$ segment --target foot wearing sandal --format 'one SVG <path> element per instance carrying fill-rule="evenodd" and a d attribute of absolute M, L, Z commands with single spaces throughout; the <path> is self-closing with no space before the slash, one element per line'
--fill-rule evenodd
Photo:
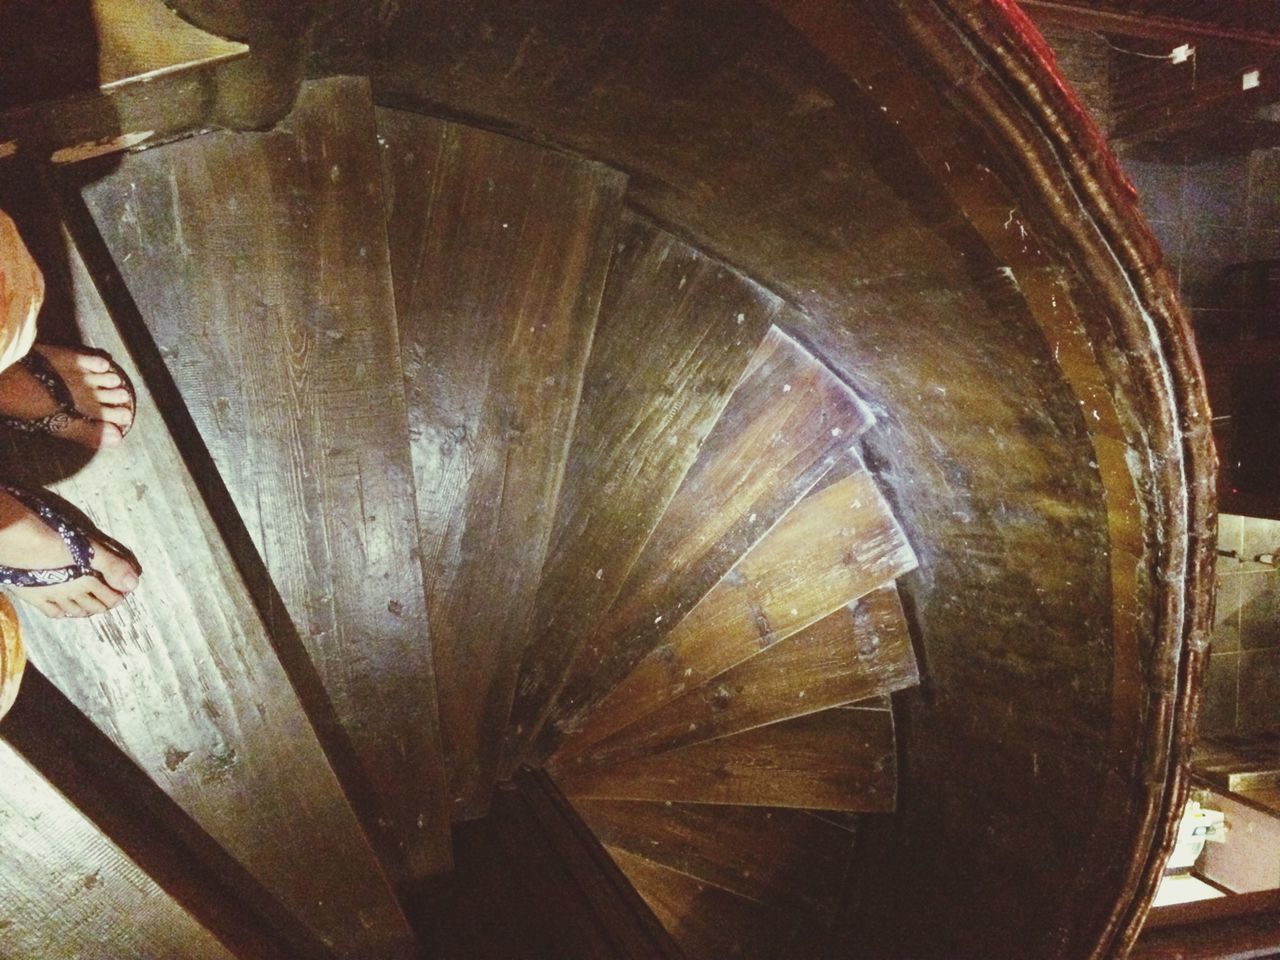
<path fill-rule="evenodd" d="M 95 449 L 119 445 L 132 424 L 135 406 L 133 390 L 123 372 L 105 356 L 92 352 L 38 343 L 27 356 L 0 373 L 0 426 L 26 433 L 45 433 Z"/>
<path fill-rule="evenodd" d="M 128 551 L 104 537 L 90 534 L 57 506 L 54 500 L 37 491 L 25 490 L 0 484 L 0 583 L 8 586 L 14 597 L 32 605 L 50 617 L 86 617 L 105 612 L 119 604 L 138 584 L 140 571 L 126 555 Z"/>

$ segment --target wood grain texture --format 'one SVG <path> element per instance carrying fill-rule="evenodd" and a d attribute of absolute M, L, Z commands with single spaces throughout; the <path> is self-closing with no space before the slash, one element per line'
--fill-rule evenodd
<path fill-rule="evenodd" d="M 411 933 L 356 817 L 347 801 L 280 658 L 294 659 L 289 637 L 270 634 L 149 389 L 118 332 L 80 255 L 68 243 L 46 208 L 23 224 L 45 274 L 50 295 L 41 322 L 73 317 L 85 341 L 112 354 L 137 388 L 137 417 L 124 450 L 93 455 L 52 440 L 4 448 L 5 474 L 18 482 L 43 480 L 86 512 L 90 521 L 136 549 L 144 571 L 140 589 L 115 611 L 87 620 L 26 619 L 26 638 L 31 661 L 204 830 L 339 957 L 409 957 L 415 952 Z"/>
<path fill-rule="evenodd" d="M 13 3 L 0 10 L 0 108 L 26 106 L 56 98 L 118 89 L 244 56 L 250 47 L 206 32 L 181 19 L 160 0 L 65 0 L 56 4 Z"/>
<path fill-rule="evenodd" d="M 227 40 L 202 30 L 182 19 L 160 0 L 94 0 L 92 5 L 99 43 L 100 89 L 109 90 L 126 83 L 142 83 L 169 74 L 242 56 L 250 51 L 245 43 Z"/>
<path fill-rule="evenodd" d="M 605 698 L 566 745 L 566 751 L 577 754 L 670 701 L 916 567 L 915 557 L 892 513 L 861 461 L 851 452 L 809 495 L 789 511 Z"/>
<path fill-rule="evenodd" d="M 661 802 L 578 799 L 574 805 L 601 842 L 694 877 L 700 881 L 747 898 L 781 908 L 798 908 L 830 919 L 837 907 L 854 848 L 854 836 L 846 830 L 800 810 Z"/>
<path fill-rule="evenodd" d="M 0 737 L 30 767 L 128 858 L 234 955 L 259 960 L 332 960 L 333 952 L 289 912 L 83 714 L 34 667 L 24 683 L 24 693 L 0 729 Z"/>
<path fill-rule="evenodd" d="M 233 960 L 233 955 L 174 901 L 5 743 L 0 740 L 0 957 L 10 960 L 117 960 L 124 957 L 170 958 L 188 960 Z"/>
<path fill-rule="evenodd" d="M 502 769 L 513 770 L 536 735 L 572 661 L 616 597 L 671 500 L 688 473 L 781 305 L 776 297 L 651 225 L 633 218 L 625 223 L 611 266 L 584 385 L 581 408 L 515 700 Z"/>
<path fill-rule="evenodd" d="M 897 588 L 893 584 L 878 589 L 784 639 L 673 700 L 560 765 L 567 770 L 599 769 L 633 758 L 650 755 L 858 701 L 919 684 L 919 675 Z"/>
<path fill-rule="evenodd" d="M 724 960 L 729 957 L 747 960 L 775 960 L 784 955 L 789 925 L 784 918 L 758 903 L 634 855 L 623 849 L 608 846 L 609 852 L 690 960 Z"/>
<path fill-rule="evenodd" d="M 441 697 L 446 764 L 455 819 L 483 816 L 497 775 L 499 753 L 553 522 L 625 182 L 620 173 L 504 137 L 425 118 L 383 112 L 380 125 L 392 206 L 390 235 L 409 404 L 420 532 Z"/>
<path fill-rule="evenodd" d="M 118 171 L 86 190 L 87 200 L 284 603 L 272 627 L 293 629 L 302 638 L 332 711 L 331 736 L 353 760 L 343 770 L 345 785 L 396 882 L 447 874 L 449 829 L 422 572 L 416 557 L 413 481 L 396 321 L 382 210 L 380 166 L 367 83 L 352 78 L 309 83 L 288 122 L 266 134 L 214 134 L 128 157 Z"/>
<path fill-rule="evenodd" d="M 893 812 L 895 795 L 896 762 L 892 714 L 881 710 L 837 708 L 652 756 L 620 763 L 605 770 L 566 774 L 558 781 L 566 795 L 575 800 L 582 798 L 645 800 L 864 812 Z"/>
<path fill-rule="evenodd" d="M 545 758 L 599 700 L 676 625 L 827 471 L 873 420 L 869 411 L 835 375 L 776 326 L 765 337 L 693 465 L 635 563 L 611 610 L 575 659 L 552 713 L 554 730 L 545 730 L 537 754 Z"/>

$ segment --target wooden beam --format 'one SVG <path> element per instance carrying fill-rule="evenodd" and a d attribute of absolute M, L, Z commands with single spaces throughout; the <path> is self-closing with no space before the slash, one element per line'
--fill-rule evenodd
<path fill-rule="evenodd" d="M 1112 9 L 1104 9 L 1080 0 L 1020 0 L 1020 6 L 1039 24 L 1055 24 L 1115 35 L 1167 41 L 1174 45 L 1198 41 L 1230 43 L 1280 52 L 1280 33 L 1217 24 L 1206 21 L 1181 17 L 1156 15 Z"/>
<path fill-rule="evenodd" d="M 1171 64 L 1159 63 L 1152 68 L 1160 82 L 1154 83 L 1144 92 L 1117 103 L 1110 138 L 1114 142 L 1142 142 L 1171 137 L 1206 126 L 1219 129 L 1225 114 L 1238 114 L 1280 98 L 1280 63 L 1269 61 L 1218 68 L 1210 72 L 1202 68 L 1196 73 L 1182 68 L 1179 74 Z"/>

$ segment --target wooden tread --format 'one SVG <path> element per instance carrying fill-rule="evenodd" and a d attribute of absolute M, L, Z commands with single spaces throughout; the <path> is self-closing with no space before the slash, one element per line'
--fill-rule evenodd
<path fill-rule="evenodd" d="M 641 219 L 625 219 L 612 260 L 584 382 L 582 402 L 542 578 L 507 734 L 502 770 L 507 775 L 523 761 L 576 654 L 616 598 L 645 545 L 698 456 L 781 306 L 777 297 Z"/>
<path fill-rule="evenodd" d="M 765 905 L 722 889 L 619 848 L 606 848 L 646 902 L 671 933 L 689 960 L 724 960 L 729 957 L 744 960 L 777 960 L 784 955 L 791 960 L 801 960 L 801 955 L 788 948 L 794 929 L 786 916 Z"/>
<path fill-rule="evenodd" d="M 664 801 L 858 812 L 892 812 L 896 788 L 896 759 L 892 713 L 878 708 L 841 707 L 614 765 L 606 769 L 563 773 L 557 781 L 571 800 L 586 798 Z"/>
<path fill-rule="evenodd" d="M 49 784 L 6 743 L 0 740 L 0 848 L 4 853 L 4 868 L 0 872 L 0 956 L 16 958 L 47 957 L 52 946 L 60 957 L 181 957 L 188 960 L 235 960 L 235 955 L 216 939 Z"/>
<path fill-rule="evenodd" d="M 31 183 L 22 182 L 22 193 L 7 191 L 2 202 L 18 221 L 45 273 L 47 289 L 45 336 L 55 336 L 57 320 L 73 318 L 85 340 L 113 355 L 137 388 L 137 418 L 127 440 L 129 452 L 105 451 L 96 456 L 55 441 L 15 441 L 3 451 L 6 476 L 16 482 L 45 483 L 83 509 L 93 523 L 136 550 L 145 573 L 140 589 L 115 611 L 88 620 L 25 619 L 30 660 L 211 837 L 341 958 L 413 955 L 413 936 L 280 660 L 296 661 L 287 637 L 271 635 L 137 364 L 117 331 L 90 272 Z M 113 295 L 120 294 L 118 278 L 105 278 Z"/>
<path fill-rule="evenodd" d="M 580 798 L 573 804 L 604 846 L 623 850 L 748 899 L 806 913 L 829 922 L 837 909 L 854 847 L 854 833 L 803 810 L 664 802 L 607 800 Z"/>
<path fill-rule="evenodd" d="M 804 499 L 785 515 L 661 641 L 602 701 L 566 743 L 567 754 L 577 754 L 671 701 L 916 567 L 916 558 L 869 472 L 851 452 Z"/>
<path fill-rule="evenodd" d="M 896 585 L 881 587 L 690 690 L 609 737 L 553 768 L 571 770 L 602 769 L 618 762 L 662 752 L 900 690 L 918 684 L 919 674 Z"/>
<path fill-rule="evenodd" d="M 289 120 L 267 134 L 216 133 L 125 157 L 118 170 L 86 189 L 85 197 L 282 602 L 272 604 L 272 630 L 298 636 L 321 691 L 311 708 L 350 797 L 396 884 L 444 876 L 450 868 L 448 814 L 422 571 L 415 560 L 416 516 L 398 336 L 382 205 L 380 162 L 367 80 L 335 78 L 307 83 Z"/>
<path fill-rule="evenodd" d="M 555 515 L 625 181 L 616 171 L 473 128 L 384 109 L 378 116 L 391 209 L 388 225 L 409 403 L 419 527 L 441 700 L 441 721 L 454 819 L 483 816 L 498 774 L 499 753 Z"/>
<path fill-rule="evenodd" d="M 244 56 L 249 46 L 208 33 L 180 18 L 161 0 L 91 0 L 76 5 L 50 4 L 46 15 L 38 11 L 39 4 L 12 4 L 12 10 L 0 13 L 0 51 L 12 44 L 17 48 L 4 53 L 10 67 L 0 69 L 4 89 L 0 96 L 0 108 L 37 103 L 55 96 L 87 93 L 92 90 L 107 92 L 132 84 L 142 84 L 166 76 Z M 38 49 L 43 56 L 31 56 Z"/>
<path fill-rule="evenodd" d="M 613 606 L 572 662 L 534 756 L 544 760 L 600 699 L 600 695 L 622 679 L 735 566 L 824 475 L 872 421 L 871 414 L 841 380 L 788 335 L 773 326 L 765 336 L 693 464 L 628 575 Z"/>

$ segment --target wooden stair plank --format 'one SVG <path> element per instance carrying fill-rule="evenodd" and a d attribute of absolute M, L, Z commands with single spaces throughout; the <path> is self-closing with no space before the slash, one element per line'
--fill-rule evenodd
<path fill-rule="evenodd" d="M 502 769 L 508 774 L 516 768 L 538 729 L 571 661 L 618 594 L 641 551 L 697 457 L 781 305 L 775 296 L 646 222 L 630 216 L 625 222 L 611 266 L 584 384 L 581 407 L 514 705 Z"/>
<path fill-rule="evenodd" d="M 0 848 L 3 852 L 3 867 L 0 871 L 0 957 L 70 960 L 74 958 L 181 957 L 185 960 L 233 960 L 235 956 L 164 891 L 4 742 L 0 739 Z"/>
<path fill-rule="evenodd" d="M 854 836 L 846 830 L 801 810 L 659 802 L 582 799 L 574 804 L 601 843 L 660 864 L 737 895 L 783 908 L 801 908 L 829 921 L 837 909 L 853 852 Z"/>
<path fill-rule="evenodd" d="M 0 48 L 5 66 L 0 68 L 0 109 L 18 104 L 30 105 L 56 96 L 117 89 L 128 84 L 142 84 L 169 75 L 244 56 L 249 46 L 208 33 L 180 18 L 161 0 L 91 0 L 73 5 L 83 9 L 74 12 L 67 4 L 47 4 L 17 3 L 0 15 Z"/>
<path fill-rule="evenodd" d="M 872 415 L 842 381 L 779 328 L 771 328 L 699 454 L 618 594 L 618 600 L 572 664 L 536 754 L 545 759 L 612 686 L 622 679 L 701 598 L 798 502 L 872 421 Z"/>
<path fill-rule="evenodd" d="M 919 676 L 908 630 L 895 584 L 877 589 L 694 688 L 558 766 L 573 770 L 597 769 L 640 756 L 650 755 L 885 694 L 919 684 Z"/>
<path fill-rule="evenodd" d="M 24 624 L 31 661 L 199 825 L 339 957 L 408 957 L 414 954 L 413 937 L 280 660 L 297 663 L 290 637 L 270 635 L 243 577 L 204 501 L 196 478 L 180 453 L 148 385 L 118 332 L 84 261 L 27 183 L 0 200 L 19 222 L 46 276 L 45 336 L 60 318 L 73 318 L 85 340 L 113 355 L 137 388 L 137 417 L 124 451 L 107 451 L 95 456 L 55 441 L 16 442 L 4 450 L 5 474 L 15 482 L 44 482 L 84 510 L 93 522 L 136 550 L 145 571 L 141 587 L 118 609 L 88 620 L 52 620 L 29 616 Z M 117 277 L 105 288 L 120 306 L 121 286 Z"/>
<path fill-rule="evenodd" d="M 836 708 L 682 748 L 659 755 L 642 757 L 598 771 L 571 772 L 560 777 L 561 788 L 570 799 L 589 798 L 665 801 L 859 812 L 893 812 L 895 799 L 896 763 L 892 714 L 883 710 Z"/>
<path fill-rule="evenodd" d="M 218 121 L 226 93 L 222 85 L 249 54 L 249 46 L 205 32 L 180 19 L 162 0 L 79 0 L 75 3 L 24 2 L 0 4 L 0 161 L 16 154 L 38 162 L 72 163 L 207 128 Z"/>
<path fill-rule="evenodd" d="M 449 825 L 423 581 L 416 548 L 412 463 L 381 195 L 380 161 L 367 80 L 336 78 L 306 84 L 291 118 L 268 134 L 212 134 L 125 158 L 118 171 L 85 190 L 87 200 L 283 601 L 272 630 L 289 629 L 300 635 L 332 709 L 327 738 L 341 744 L 343 784 L 397 884 L 442 876 L 450 870 Z"/>
<path fill-rule="evenodd" d="M 333 953 L 201 828 L 37 669 L 29 669 L 21 698 L 0 729 L 0 737 L 49 785 L 236 956 L 275 960 L 332 960 Z"/>
<path fill-rule="evenodd" d="M 384 111 L 380 115 L 388 193 L 393 199 L 390 240 L 397 271 L 397 300 L 410 405 L 421 548 L 425 561 L 450 791 L 455 819 L 483 816 L 497 778 L 499 754 L 556 509 L 625 182 L 617 172 L 523 142 L 420 116 Z"/>
<path fill-rule="evenodd" d="M 860 460 L 851 452 L 722 579 L 602 701 L 566 744 L 566 753 L 577 754 L 658 708 L 914 568 L 917 561 L 886 501 Z"/>
<path fill-rule="evenodd" d="M 615 847 L 605 847 L 690 960 L 724 960 L 729 957 L 744 960 L 777 960 L 784 955 L 790 927 L 788 921 L 759 903 L 718 888 Z"/>
<path fill-rule="evenodd" d="M 247 44 L 222 38 L 200 29 L 181 18 L 160 0 L 92 0 L 99 41 L 100 89 L 110 90 L 127 83 L 145 83 L 166 75 L 242 56 L 250 52 Z"/>

